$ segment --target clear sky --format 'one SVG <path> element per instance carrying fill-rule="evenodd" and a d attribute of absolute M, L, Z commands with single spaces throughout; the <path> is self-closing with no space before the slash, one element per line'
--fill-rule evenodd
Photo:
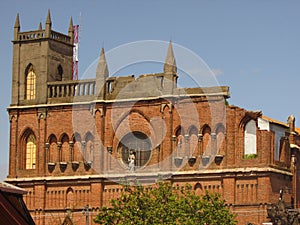
<path fill-rule="evenodd" d="M 189 49 L 201 57 L 216 74 L 219 85 L 230 85 L 231 97 L 228 103 L 252 110 L 262 110 L 263 114 L 278 120 L 285 122 L 290 114 L 294 114 L 296 118 L 296 124 L 300 127 L 300 107 L 298 94 L 300 82 L 300 1 L 268 0 L 241 1 L 235 0 L 177 1 L 179 0 L 151 1 L 132 0 L 128 1 L 80 1 L 72 0 L 32 1 L 14 0 L 6 1 L 2 0 L 0 10 L 0 26 L 1 78 L 0 118 L 2 143 L 0 161 L 0 180 L 5 178 L 8 170 L 9 136 L 9 121 L 6 109 L 10 105 L 11 86 L 12 44 L 13 30 L 16 14 L 20 14 L 21 31 L 36 30 L 41 21 L 44 27 L 48 8 L 51 10 L 52 28 L 57 31 L 67 33 L 70 17 L 73 17 L 73 23 L 81 25 L 79 52 L 79 76 L 81 76 L 90 64 L 99 56 L 100 50 L 104 46 L 107 51 L 120 45 L 136 41 L 151 40 L 172 41 Z M 144 71 L 140 67 L 137 71 L 132 71 L 133 74 L 163 71 Z"/>

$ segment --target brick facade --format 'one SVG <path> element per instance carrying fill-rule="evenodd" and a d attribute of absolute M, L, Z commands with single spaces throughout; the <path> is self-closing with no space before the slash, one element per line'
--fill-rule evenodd
<path fill-rule="evenodd" d="M 258 224 L 268 221 L 266 209 L 269 204 L 277 201 L 280 189 L 284 189 L 284 200 L 297 208 L 299 204 L 299 179 L 296 178 L 300 168 L 295 162 L 299 159 L 300 138 L 294 125 L 294 120 L 291 116 L 288 123 L 282 123 L 264 117 L 261 112 L 249 111 L 226 103 L 229 93 L 229 88 L 225 86 L 202 88 L 177 88 L 177 70 L 171 42 L 169 47 L 163 73 L 143 75 L 138 78 L 132 77 L 109 77 L 104 52 L 102 50 L 95 79 L 76 81 L 71 80 L 73 36 L 71 20 L 68 36 L 52 31 L 49 12 L 45 29 L 29 32 L 20 32 L 19 19 L 17 15 L 14 31 L 13 81 L 12 102 L 8 110 L 10 118 L 10 156 L 8 181 L 29 191 L 24 199 L 37 225 L 52 224 L 62 224 L 66 217 L 76 224 L 85 224 L 86 217 L 81 212 L 88 204 L 90 224 L 101 206 L 109 205 L 109 200 L 118 197 L 122 191 L 122 186 L 118 183 L 122 179 L 136 179 L 145 184 L 154 182 L 161 176 L 180 186 L 190 183 L 198 195 L 208 191 L 221 193 L 231 210 L 236 213 L 240 225 L 250 222 Z M 25 100 L 26 76 L 26 69 L 29 64 L 33 65 L 37 75 L 36 86 L 36 98 L 32 100 Z M 27 152 L 26 139 L 30 133 L 35 136 L 36 161 L 32 169 L 26 169 Z M 246 126 L 250 120 L 255 122 L 254 154 L 245 154 Z M 130 150 L 134 152 L 136 159 L 134 172 L 130 171 L 126 160 Z M 277 130 L 281 131 L 280 142 L 276 142 Z M 57 67 L 62 66 L 64 72 L 58 76 Z M 142 145 L 148 146 L 145 151 L 137 149 Z M 124 146 L 126 141 L 132 146 Z"/>

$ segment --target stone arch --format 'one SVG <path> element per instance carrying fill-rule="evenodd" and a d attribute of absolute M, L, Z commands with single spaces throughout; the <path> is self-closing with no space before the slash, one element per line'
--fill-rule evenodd
<path fill-rule="evenodd" d="M 85 151 L 84 158 L 85 156 L 85 161 L 92 162 L 94 161 L 94 136 L 90 133 L 92 132 L 87 132 L 85 136 Z"/>
<path fill-rule="evenodd" d="M 165 103 L 161 105 L 161 112 L 166 112 L 167 110 L 170 114 L 172 111 L 172 104 L 170 103 Z"/>
<path fill-rule="evenodd" d="M 69 187 L 66 192 L 66 202 L 67 208 L 68 208 L 72 209 L 74 206 L 74 192 L 72 188 L 70 187 Z"/>
<path fill-rule="evenodd" d="M 211 129 L 209 125 L 207 124 L 206 124 L 202 127 L 201 131 L 202 131 L 203 138 L 202 139 L 202 143 L 203 155 L 210 155 L 212 154 L 212 150 L 211 135 Z"/>
<path fill-rule="evenodd" d="M 149 123 L 150 123 L 150 118 L 141 111 L 142 110 L 136 109 L 131 109 L 124 113 L 123 114 L 117 121 L 115 127 L 119 127 L 122 122 L 131 115 L 131 114 L 136 113 L 140 115 Z"/>
<path fill-rule="evenodd" d="M 220 123 L 220 124 L 217 125 L 216 130 L 216 138 L 217 152 L 218 150 L 217 154 L 224 155 L 225 155 L 226 149 L 226 131 L 224 125 Z"/>
<path fill-rule="evenodd" d="M 48 138 L 49 147 L 48 152 L 48 162 L 49 162 L 53 163 L 58 161 L 59 159 L 58 155 L 57 140 L 56 136 L 53 134 L 51 134 Z"/>
<path fill-rule="evenodd" d="M 74 224 L 71 219 L 69 215 L 67 215 L 64 220 L 62 224 L 63 225 L 74 225 Z"/>
<path fill-rule="evenodd" d="M 201 195 L 203 191 L 203 187 L 202 186 L 199 182 L 195 184 L 194 189 L 196 195 Z"/>
<path fill-rule="evenodd" d="M 122 120 L 118 120 L 118 125 L 115 130 L 112 141 L 113 151 L 118 146 L 120 141 L 123 137 L 129 133 L 134 132 L 140 132 L 148 136 L 148 137 L 151 141 L 153 147 L 155 147 L 160 144 L 160 136 L 162 136 L 158 126 L 156 126 L 157 124 L 150 121 L 149 117 L 146 116 L 139 110 L 134 109 L 124 115 L 123 114 Z M 119 154 L 118 157 L 120 156 Z"/>
<path fill-rule="evenodd" d="M 73 149 L 73 160 L 75 161 L 82 162 L 83 160 L 83 154 L 82 145 L 82 141 L 81 137 L 79 133 L 75 132 L 72 138 L 73 144 L 74 144 Z"/>
<path fill-rule="evenodd" d="M 175 145 L 175 149 L 177 153 L 175 154 L 178 156 L 183 156 L 185 155 L 184 150 L 185 152 L 185 142 L 184 137 L 185 133 L 184 128 L 180 125 L 176 127 L 175 132 L 176 141 Z"/>
<path fill-rule="evenodd" d="M 70 162 L 71 160 L 71 156 L 69 142 L 69 136 L 65 133 L 63 133 L 60 138 L 60 143 L 58 144 L 62 146 L 60 148 L 61 158 L 61 162 Z"/>
<path fill-rule="evenodd" d="M 195 127 L 197 126 L 191 125 L 188 130 L 189 140 L 189 149 L 190 155 L 194 155 L 192 154 L 196 153 L 197 148 L 198 144 L 198 129 Z"/>

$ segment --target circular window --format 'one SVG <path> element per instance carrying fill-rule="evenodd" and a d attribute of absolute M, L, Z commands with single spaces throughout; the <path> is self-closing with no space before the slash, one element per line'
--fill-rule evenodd
<path fill-rule="evenodd" d="M 122 162 L 130 167 L 134 166 L 134 168 L 138 168 L 144 166 L 149 160 L 151 153 L 151 142 L 148 137 L 144 134 L 140 132 L 131 132 L 133 133 L 129 133 L 123 137 L 120 143 L 118 148 L 121 155 Z"/>

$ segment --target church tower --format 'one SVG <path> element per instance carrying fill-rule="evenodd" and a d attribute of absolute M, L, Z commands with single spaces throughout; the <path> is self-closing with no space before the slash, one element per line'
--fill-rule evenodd
<path fill-rule="evenodd" d="M 13 106 L 22 105 L 45 104 L 47 100 L 47 87 L 45 83 L 55 81 L 66 81 L 72 79 L 73 43 L 73 27 L 71 19 L 68 35 L 63 34 L 52 30 L 52 23 L 49 9 L 44 30 L 40 22 L 37 30 L 24 32 L 19 31 L 21 30 L 19 14 L 17 14 L 14 27 L 13 54 L 12 94 L 11 105 Z"/>

